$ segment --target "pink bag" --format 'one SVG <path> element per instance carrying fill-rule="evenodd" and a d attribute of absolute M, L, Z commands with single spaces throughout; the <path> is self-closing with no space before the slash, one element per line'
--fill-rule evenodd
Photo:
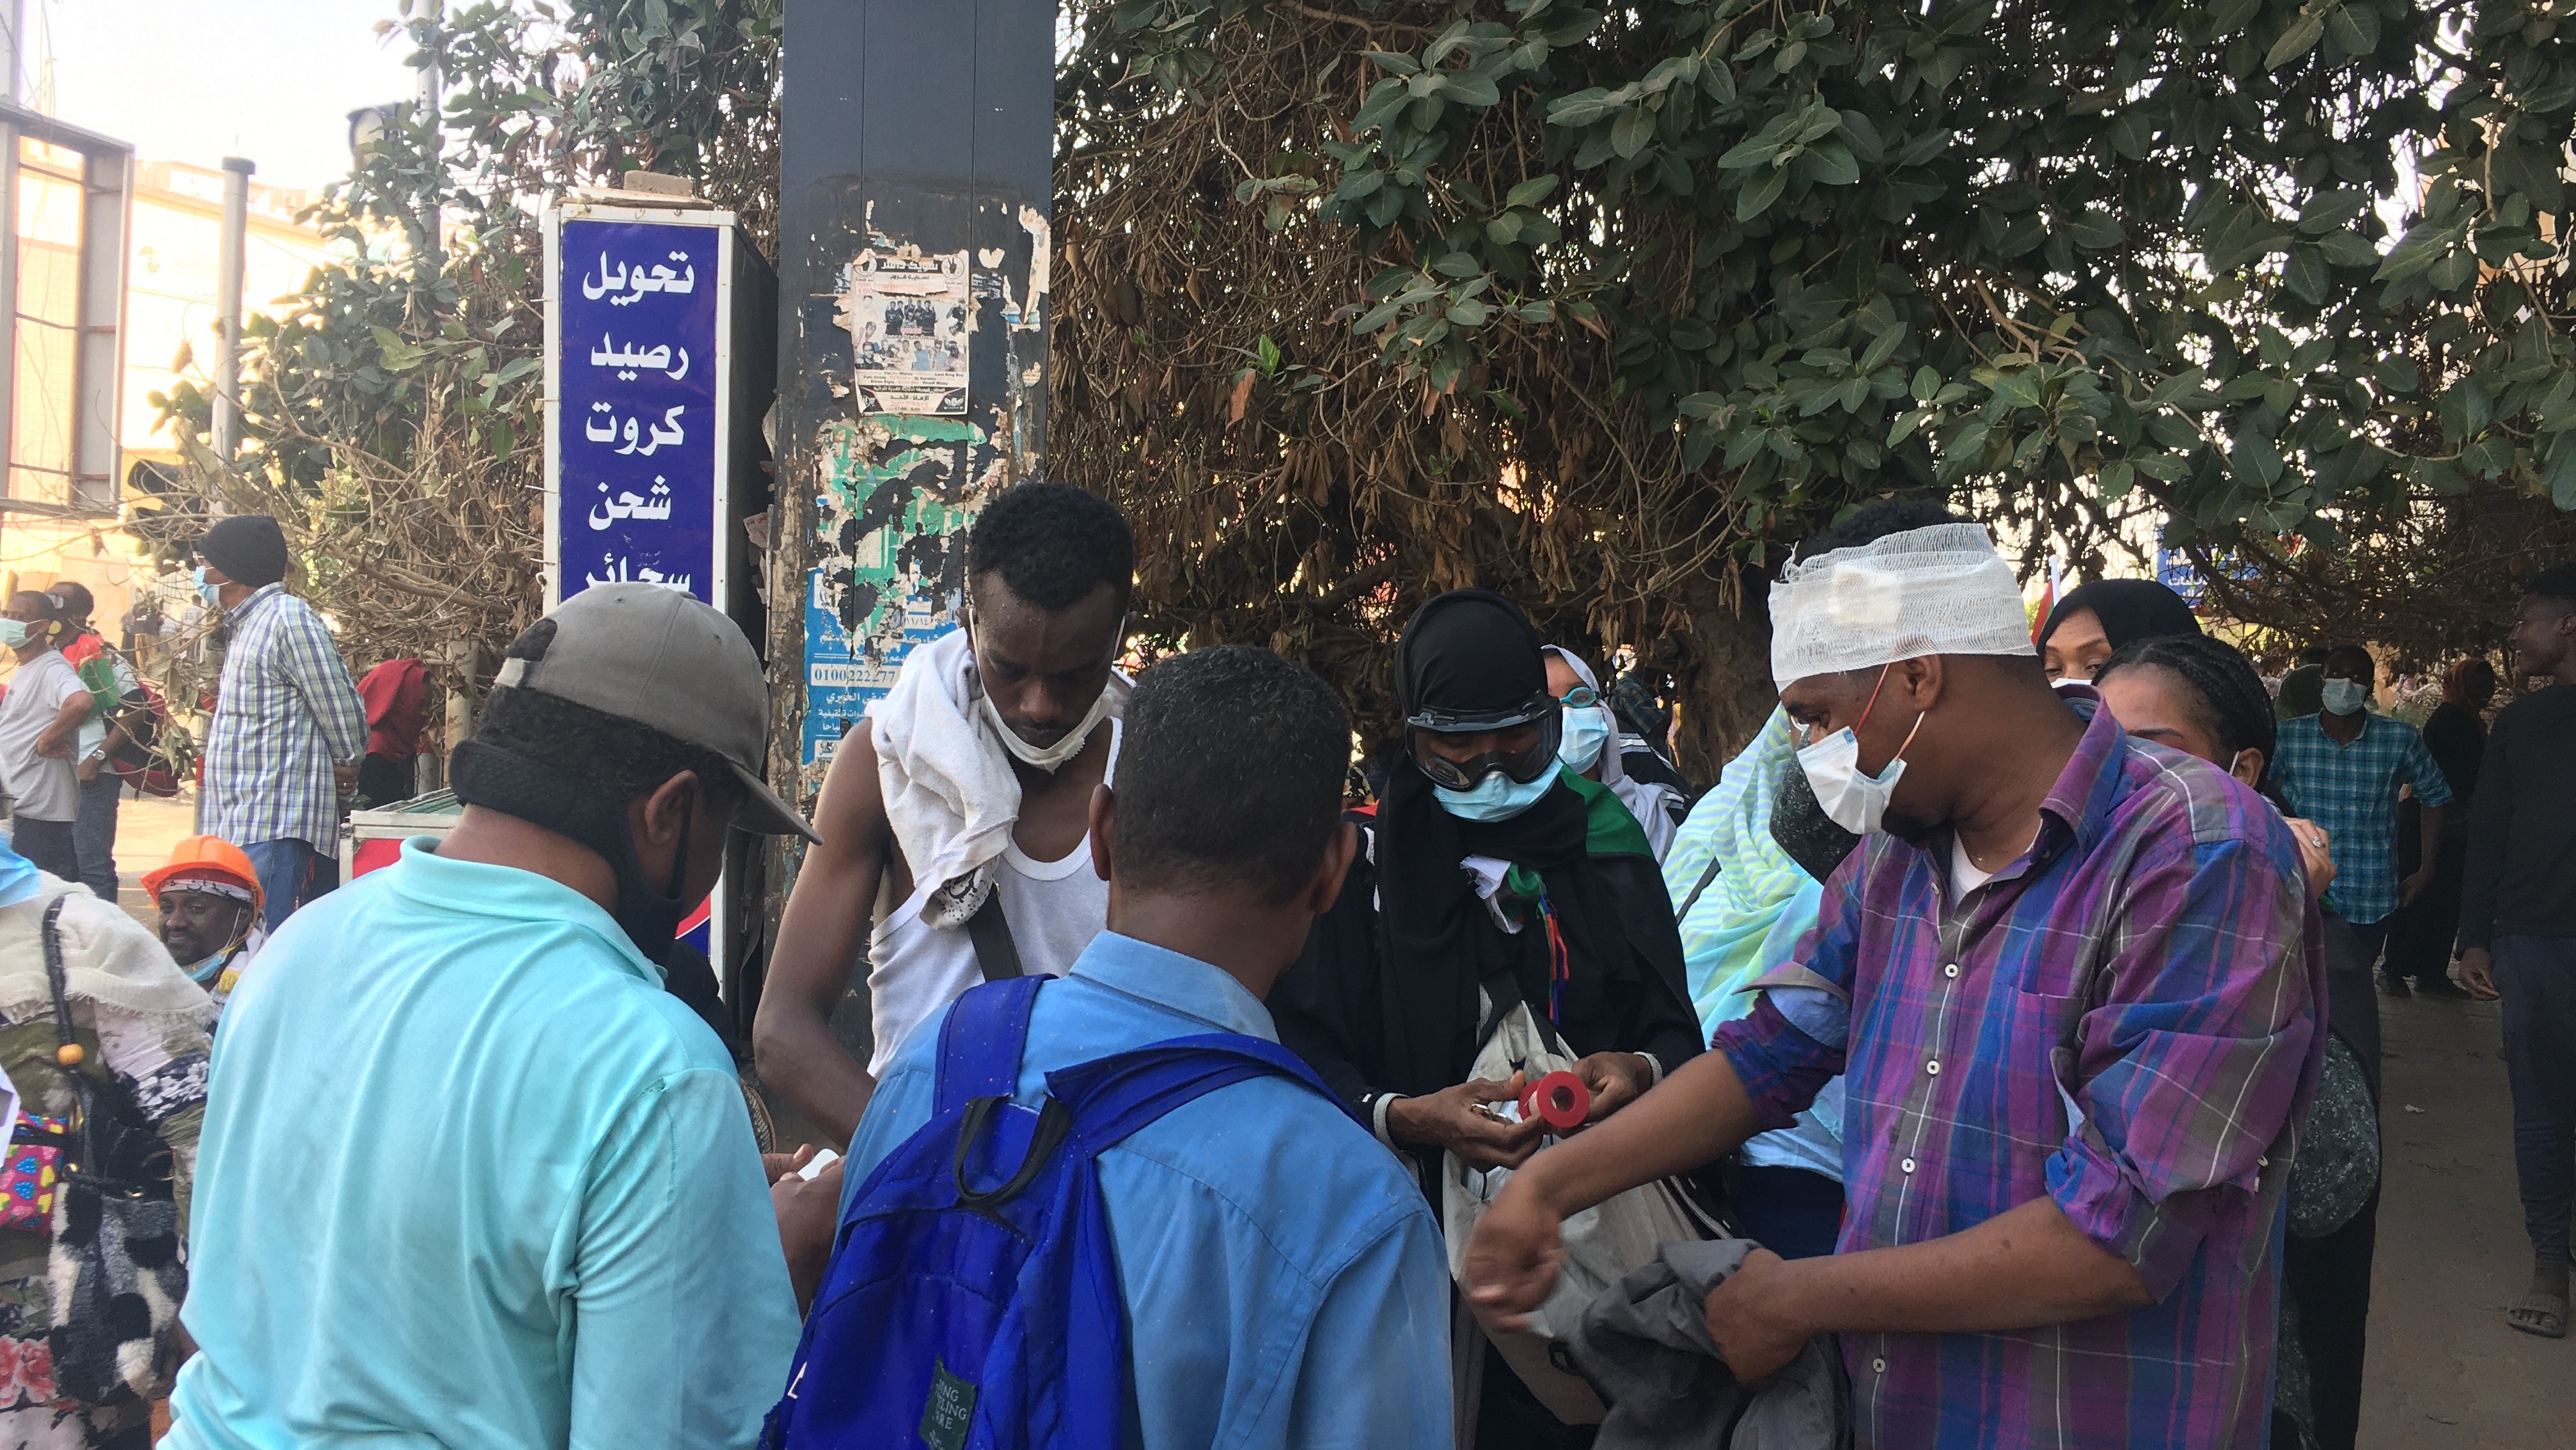
<path fill-rule="evenodd" d="M 70 1131 L 68 1119 L 42 1117 L 21 1111 L 0 1164 L 0 1229 L 50 1232 L 58 1164 Z"/>

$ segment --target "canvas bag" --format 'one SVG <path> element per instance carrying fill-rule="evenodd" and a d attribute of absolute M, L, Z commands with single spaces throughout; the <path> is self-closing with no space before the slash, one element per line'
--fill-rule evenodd
<path fill-rule="evenodd" d="M 1607 1408 L 1574 1366 L 1570 1348 L 1591 1302 L 1632 1270 L 1656 1261 L 1661 1243 L 1718 1237 L 1717 1226 L 1670 1180 L 1645 1184 L 1567 1218 L 1561 1228 L 1562 1259 L 1554 1287 L 1522 1329 L 1498 1329 L 1486 1311 L 1464 1297 L 1466 1254 L 1474 1230 L 1510 1172 L 1473 1169 L 1452 1152 L 1442 1156 L 1442 1210 L 1452 1276 L 1479 1325 L 1507 1363 L 1548 1410 L 1566 1424 L 1599 1424 Z M 1480 991 L 1480 1001 L 1491 1026 L 1469 1076 L 1503 1082 L 1519 1071 L 1531 1082 L 1548 1072 L 1573 1069 L 1576 1059 L 1559 1036 L 1543 1024 L 1502 978 L 1510 999 L 1497 1016 L 1493 999 Z"/>

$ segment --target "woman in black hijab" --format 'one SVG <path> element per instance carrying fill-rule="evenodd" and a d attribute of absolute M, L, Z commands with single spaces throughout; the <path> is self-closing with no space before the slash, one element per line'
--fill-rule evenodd
<path fill-rule="evenodd" d="M 1490 1026 L 1518 1001 L 1565 1039 L 1592 1091 L 1594 1120 L 1624 1105 L 1704 1046 L 1684 982 L 1681 945 L 1659 869 L 1633 816 L 1606 787 L 1557 768 L 1558 703 L 1548 694 L 1539 637 L 1517 605 L 1484 590 L 1456 590 L 1429 601 L 1409 621 L 1394 661 L 1407 743 L 1390 770 L 1374 831 L 1332 911 L 1317 921 L 1304 954 L 1268 998 L 1282 1038 L 1353 1102 L 1387 1145 L 1413 1157 L 1434 1184 L 1444 1151 L 1475 1167 L 1518 1166 L 1538 1147 L 1540 1125 L 1503 1123 L 1478 1108 L 1516 1095 L 1513 1086 L 1468 1077 Z M 1583 1445 L 1590 1432 L 1557 1424 L 1498 1359 L 1488 1360 L 1477 1442 L 1482 1447 Z"/>
<path fill-rule="evenodd" d="M 2066 595 L 2050 612 L 2038 636 L 2049 679 L 2090 683 L 2095 672 L 2114 652 L 2139 639 L 2172 635 L 2199 635 L 2203 632 L 2191 605 L 2167 585 L 2147 579 L 2111 579 L 2084 584 Z"/>

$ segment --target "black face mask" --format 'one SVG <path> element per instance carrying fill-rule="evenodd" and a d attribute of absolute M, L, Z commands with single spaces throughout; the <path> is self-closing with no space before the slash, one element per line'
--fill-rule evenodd
<path fill-rule="evenodd" d="M 1862 838 L 1833 822 L 1820 805 L 1803 769 L 1792 762 L 1784 772 L 1775 795 L 1770 828 L 1774 840 L 1803 870 L 1820 882 L 1827 880 Z"/>
<path fill-rule="evenodd" d="M 615 920 L 642 956 L 658 965 L 666 965 L 681 921 L 695 904 L 682 896 L 690 846 L 689 825 L 685 818 L 667 887 L 650 883 L 634 846 L 625 801 L 613 800 L 500 748 L 470 739 L 455 748 L 450 781 L 460 802 L 495 809 L 562 835 L 598 853 L 612 867 L 616 888 Z"/>

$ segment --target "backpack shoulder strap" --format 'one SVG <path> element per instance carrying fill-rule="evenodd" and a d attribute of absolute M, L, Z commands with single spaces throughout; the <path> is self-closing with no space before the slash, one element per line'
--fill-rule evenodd
<path fill-rule="evenodd" d="M 1277 1075 L 1297 1081 L 1365 1127 L 1356 1109 L 1326 1085 L 1307 1063 L 1278 1044 L 1243 1034 L 1211 1033 L 1158 1043 L 1048 1073 L 1048 1089 L 1074 1116 L 1073 1141 L 1080 1152 L 1096 1155 L 1175 1109 L 1221 1087 L 1260 1076 Z"/>
<path fill-rule="evenodd" d="M 1037 993 L 1048 977 L 1017 977 L 974 986 L 956 1000 L 942 1023 L 937 1064 L 934 1113 L 945 1114 L 978 1097 L 1011 1097 L 1016 1089 L 1024 1046 Z"/>
<path fill-rule="evenodd" d="M 964 925 L 984 979 L 988 982 L 1020 977 L 1025 974 L 1010 926 L 1001 906 L 997 888 L 988 893 L 984 902 Z"/>

